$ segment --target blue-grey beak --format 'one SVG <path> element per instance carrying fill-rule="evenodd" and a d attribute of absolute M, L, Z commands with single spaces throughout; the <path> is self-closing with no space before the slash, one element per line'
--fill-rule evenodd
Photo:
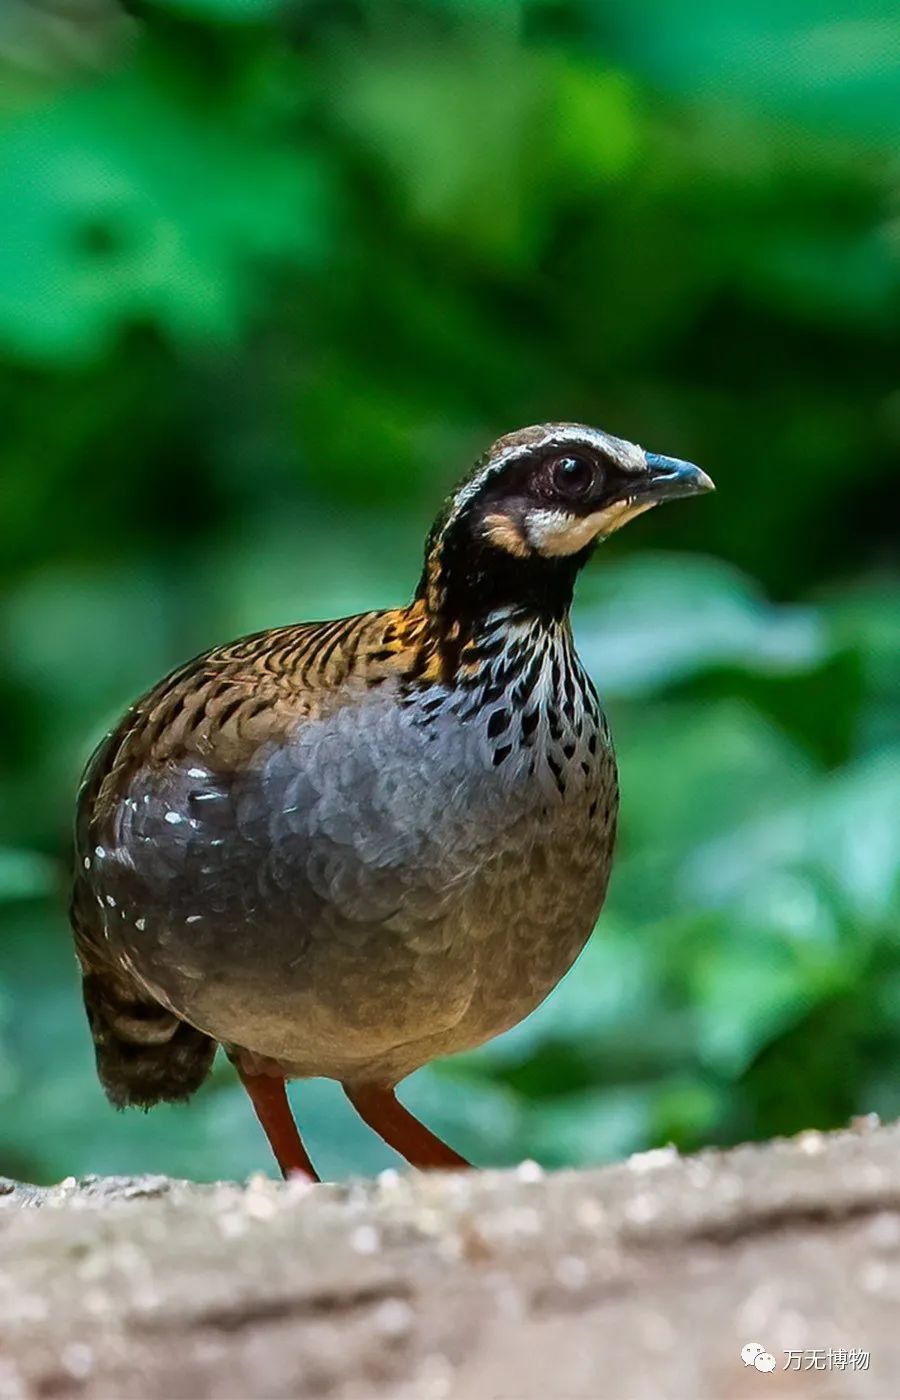
<path fill-rule="evenodd" d="M 714 483 L 706 473 L 692 463 L 648 452 L 645 456 L 647 469 L 639 493 L 640 498 L 656 503 L 680 497 L 709 492 L 715 489 Z"/>

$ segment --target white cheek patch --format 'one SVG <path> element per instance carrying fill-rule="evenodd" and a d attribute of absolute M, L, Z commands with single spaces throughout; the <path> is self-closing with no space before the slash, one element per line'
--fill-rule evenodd
<path fill-rule="evenodd" d="M 561 509 L 533 509 L 525 515 L 525 533 L 531 547 L 540 554 L 553 557 L 573 553 L 587 545 L 596 536 L 596 529 L 591 525 L 595 516 L 580 517 Z"/>
<path fill-rule="evenodd" d="M 562 509 L 537 509 L 529 512 L 525 519 L 525 532 L 528 542 L 535 551 L 546 557 L 559 557 L 579 552 L 600 536 L 609 535 L 636 516 L 652 508 L 654 501 L 635 502 L 625 499 L 586 516 L 578 516 Z"/>

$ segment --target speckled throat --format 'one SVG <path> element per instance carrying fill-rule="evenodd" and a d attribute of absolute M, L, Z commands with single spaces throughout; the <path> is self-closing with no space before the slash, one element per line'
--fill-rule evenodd
<path fill-rule="evenodd" d="M 524 763 L 528 776 L 548 776 L 561 796 L 569 784 L 582 782 L 590 775 L 600 746 L 610 748 L 609 731 L 593 684 L 577 656 L 568 614 L 560 618 L 514 606 L 498 609 L 480 620 L 476 631 L 458 649 L 438 640 L 434 644 L 438 653 L 454 655 L 455 670 L 436 684 L 428 679 L 429 666 L 414 665 L 404 679 L 401 704 L 415 708 L 423 728 L 435 724 L 442 713 L 453 712 L 465 723 L 484 724 L 492 765 Z"/>

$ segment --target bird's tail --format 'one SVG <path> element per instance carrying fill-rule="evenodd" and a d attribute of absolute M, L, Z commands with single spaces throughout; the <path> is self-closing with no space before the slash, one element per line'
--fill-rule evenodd
<path fill-rule="evenodd" d="M 182 1021 L 119 974 L 85 970 L 83 981 L 84 1002 L 95 1048 L 98 1077 L 110 1101 L 119 1108 L 134 1106 L 146 1109 L 159 1102 L 186 1100 L 198 1089 L 210 1071 L 217 1043 L 198 1029 Z"/>

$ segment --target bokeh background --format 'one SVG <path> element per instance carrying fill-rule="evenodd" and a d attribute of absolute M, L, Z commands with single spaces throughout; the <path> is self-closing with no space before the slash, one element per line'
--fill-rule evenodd
<path fill-rule="evenodd" d="M 900 21 L 893 0 L 643 0 L 145 0 L 124 10 L 110 0 L 3 0 L 0 32 L 0 1172 L 43 1181 L 82 1171 L 164 1170 L 206 1178 L 271 1168 L 267 1148 L 226 1063 L 191 1107 L 115 1115 L 97 1085 L 64 913 L 70 822 L 78 769 L 127 701 L 183 657 L 247 630 L 405 600 L 415 583 L 424 531 L 446 486 L 498 432 L 550 417 L 582 419 L 703 465 L 718 480 L 718 496 L 656 511 L 603 549 L 580 586 L 575 628 L 618 738 L 624 798 L 620 852 L 609 903 L 585 957 L 539 1013 L 500 1042 L 412 1077 L 405 1100 L 477 1162 L 591 1163 L 671 1140 L 684 1150 L 900 1111 L 900 579 L 897 512 L 900 405 Z M 376 1169 L 392 1160 L 327 1083 L 292 1088 L 313 1155 L 327 1174 Z"/>

